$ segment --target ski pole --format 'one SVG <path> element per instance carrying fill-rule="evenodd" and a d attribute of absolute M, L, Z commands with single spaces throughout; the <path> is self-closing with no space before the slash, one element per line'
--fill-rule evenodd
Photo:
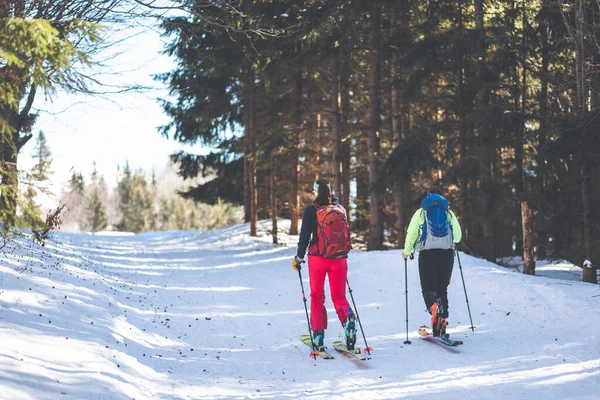
<path fill-rule="evenodd" d="M 408 319 L 408 295 L 407 274 L 407 259 L 405 259 L 405 293 L 406 313 L 406 335 L 407 337 L 405 342 L 404 340 L 404 344 L 411 344 L 411 341 L 409 340 L 408 333 L 409 328 Z"/>
<path fill-rule="evenodd" d="M 472 320 L 469 302 L 467 294 L 466 287 L 463 274 L 458 250 L 455 247 L 455 252 L 458 260 L 459 268 L 461 275 L 462 282 L 465 294 L 466 301 L 471 325 L 471 327 L 470 327 L 474 333 L 474 328 Z"/>
<path fill-rule="evenodd" d="M 353 296 L 353 292 L 349 282 L 347 278 L 346 280 L 347 284 L 355 312 L 356 312 L 357 320 L 358 320 L 361 331 L 366 348 L 365 347 L 364 352 L 368 353 L 370 356 L 370 352 L 373 349 L 369 347 L 366 339 L 359 314 L 357 309 L 355 303 Z"/>
<path fill-rule="evenodd" d="M 300 266 L 298 266 L 298 273 L 300 281 L 302 293 L 302 296 L 304 304 L 309 332 L 309 334 L 311 341 L 312 348 L 313 350 L 310 355 L 315 360 L 318 353 L 314 350 L 315 348 L 313 338 L 312 330 L 306 303 L 307 303 L 307 301 L 304 290 Z"/>

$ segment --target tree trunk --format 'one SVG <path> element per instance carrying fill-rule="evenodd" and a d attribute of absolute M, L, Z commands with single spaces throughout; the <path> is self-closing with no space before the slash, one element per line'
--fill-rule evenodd
<path fill-rule="evenodd" d="M 248 85 L 248 120 L 249 123 L 247 131 L 248 139 L 248 153 L 249 157 L 248 164 L 248 174 L 250 205 L 250 236 L 257 236 L 257 209 L 258 197 L 257 199 L 255 156 L 256 156 L 256 139 L 257 134 L 256 129 L 256 114 L 255 97 L 256 95 L 254 77 L 252 73 L 247 83 Z"/>
<path fill-rule="evenodd" d="M 290 156 L 291 168 L 291 195 L 290 202 L 291 214 L 290 235 L 299 235 L 299 205 L 300 201 L 299 186 L 299 167 L 300 169 L 299 158 L 300 134 L 302 130 L 303 122 L 302 105 L 303 83 L 302 70 L 300 69 L 296 74 L 295 90 L 296 96 L 296 129 L 293 135 L 292 151 Z"/>
<path fill-rule="evenodd" d="M 402 130 L 401 135 L 401 139 L 406 139 L 411 133 L 411 107 L 409 102 L 405 100 L 401 106 L 401 124 Z M 405 192 L 408 192 L 410 187 L 410 180 L 404 180 L 400 182 L 400 190 L 402 194 L 402 210 L 405 206 L 404 200 L 405 198 Z M 405 239 L 404 235 L 408 228 L 409 221 L 403 216 L 401 223 L 402 238 L 400 236 L 402 246 Z M 404 214 L 404 210 L 402 211 Z"/>
<path fill-rule="evenodd" d="M 589 167 L 593 167 L 593 157 L 588 153 L 584 160 L 584 169 L 582 173 L 585 181 L 583 185 L 582 200 L 584 211 L 584 217 L 590 218 L 593 215 L 591 202 L 594 197 L 594 192 L 591 186 L 592 180 L 587 162 L 590 162 Z M 593 65 L 595 69 L 593 77 L 590 82 L 591 90 L 591 102 L 590 107 L 596 114 L 600 109 L 600 71 L 598 67 L 600 64 L 600 53 L 596 50 L 593 54 Z M 583 281 L 593 283 L 598 283 L 597 276 L 597 268 L 593 265 L 599 265 L 596 259 L 589 268 L 584 266 L 583 275 Z M 590 241 L 594 232 L 590 232 L 584 235 L 584 244 L 587 260 L 592 260 L 591 257 L 593 252 L 593 245 Z M 594 32 L 600 31 L 600 3 L 596 1 L 593 5 L 594 20 L 593 25 Z M 598 226 L 599 219 L 597 212 L 595 221 L 589 220 L 585 225 L 589 230 L 593 225 Z M 599 33 L 596 33 L 597 38 Z"/>
<path fill-rule="evenodd" d="M 523 172 L 523 136 L 523 127 L 520 127 L 520 132 L 519 132 L 514 146 L 515 156 L 515 163 L 517 171 L 517 181 L 515 187 L 516 197 L 521 205 L 520 209 L 514 217 L 516 219 L 521 218 L 521 227 L 520 236 L 516 231 L 517 237 L 521 236 L 521 241 L 525 240 L 524 220 L 523 209 L 522 205 L 525 200 L 523 190 L 524 173 Z M 515 112 L 518 112 L 518 99 L 515 97 Z"/>
<path fill-rule="evenodd" d="M 247 159 L 245 156 L 244 163 L 244 222 L 246 223 L 250 222 L 251 217 L 250 204 L 250 199 L 251 195 L 250 195 L 249 172 L 249 164 Z M 247 141 L 248 141 L 247 137 L 244 137 L 245 154 L 246 152 Z"/>
<path fill-rule="evenodd" d="M 458 113 L 460 121 L 459 124 L 459 141 L 460 161 L 461 169 L 466 168 L 467 156 L 467 151 L 468 131 L 466 109 L 464 102 L 464 73 L 462 65 L 462 56 L 461 58 L 461 65 L 459 69 L 457 91 L 458 89 Z M 470 217 L 468 202 L 469 196 L 467 195 L 468 189 L 468 180 L 466 176 L 464 176 L 459 179 L 459 183 L 461 196 L 460 209 L 463 222 L 463 241 L 468 244 L 469 240 L 469 234 L 471 225 L 469 215 Z"/>
<path fill-rule="evenodd" d="M 370 217 L 367 250 L 377 250 L 383 248 L 383 229 L 382 196 L 374 188 L 376 182 L 379 176 L 380 128 L 380 98 L 379 94 L 380 80 L 380 16 L 381 12 L 379 2 L 374 2 L 371 14 L 371 38 L 369 60 L 369 114 L 368 137 L 369 177 L 369 181 Z"/>
<path fill-rule="evenodd" d="M 333 139 L 333 158 L 332 162 L 333 166 L 333 185 L 334 193 L 339 197 L 343 196 L 342 187 L 342 137 L 341 126 L 340 103 L 339 76 L 339 53 L 336 51 L 333 57 L 331 74 L 332 78 L 332 90 L 331 94 L 332 100 L 332 112 L 330 122 Z"/>
<path fill-rule="evenodd" d="M 361 237 L 368 239 L 369 219 L 369 195 L 368 154 L 368 147 L 365 133 L 361 137 L 357 138 L 356 149 L 356 165 L 354 171 L 354 176 L 356 184 L 356 194 L 355 201 L 356 207 L 354 216 L 353 225 L 361 235 Z M 356 125 L 367 124 L 362 121 L 358 121 Z"/>
<path fill-rule="evenodd" d="M 581 119 L 588 114 L 587 101 L 586 101 L 588 90 L 586 82 L 584 66 L 585 61 L 584 42 L 584 32 L 585 26 L 584 19 L 583 0 L 578 0 L 576 11 L 576 67 L 578 110 Z M 579 148 L 578 160 L 580 167 L 580 186 L 582 203 L 583 239 L 583 246 L 586 260 L 591 260 L 592 252 L 592 232 L 590 186 L 589 180 L 588 159 L 585 153 L 585 149 Z M 593 283 L 597 283 L 597 277 L 595 268 L 584 268 L 583 275 L 583 281 Z"/>
<path fill-rule="evenodd" d="M 581 163 L 581 174 L 582 178 L 581 187 L 581 191 L 583 211 L 583 228 L 585 259 L 591 260 L 592 256 L 592 243 L 591 239 L 592 235 L 591 211 L 590 187 L 589 172 L 587 166 L 587 157 L 582 156 Z M 584 282 L 597 283 L 597 277 L 596 268 L 583 268 L 583 276 L 582 278 Z"/>
<path fill-rule="evenodd" d="M 392 131 L 393 149 L 400 147 L 402 136 L 402 130 L 400 114 L 400 96 L 399 92 L 398 55 L 396 51 L 392 52 L 391 77 L 391 109 Z M 402 181 L 399 177 L 394 180 L 393 188 L 395 215 L 396 218 L 395 223 L 397 247 L 400 248 L 404 245 L 404 217 L 403 208 Z M 392 30 L 397 28 L 395 11 L 392 15 Z"/>
<path fill-rule="evenodd" d="M 272 229 L 272 238 L 273 244 L 278 244 L 278 231 L 277 220 L 278 216 L 277 199 L 277 191 L 276 178 L 276 164 L 274 159 L 271 163 L 271 183 L 270 187 L 271 195 L 271 207 Z"/>
<path fill-rule="evenodd" d="M 0 144 L 1 145 L 0 174 L 0 221 L 2 224 L 2 230 L 7 231 L 16 225 L 17 220 L 16 216 L 18 193 L 18 181 L 17 160 L 18 154 L 11 145 L 3 140 Z"/>
<path fill-rule="evenodd" d="M 347 60 L 343 59 L 341 63 L 340 72 L 340 80 L 339 84 L 340 92 L 340 126 L 342 141 L 341 157 L 342 177 L 342 203 L 347 211 L 348 222 L 352 220 L 352 208 L 350 202 L 350 190 L 351 142 L 349 135 L 348 119 L 350 103 L 348 83 L 349 75 Z"/>
<path fill-rule="evenodd" d="M 538 136 L 537 159 L 536 157 L 537 167 L 536 176 L 537 212 L 535 224 L 537 235 L 537 251 L 538 259 L 545 259 L 547 256 L 547 239 L 545 218 L 546 216 L 546 204 L 545 183 L 546 169 L 545 148 L 547 139 L 548 125 L 548 97 L 549 75 L 549 54 L 548 31 L 548 23 L 544 17 L 540 22 L 541 53 L 540 94 L 539 104 L 540 110 L 540 116 Z M 548 10 L 550 0 L 543 0 L 543 10 Z"/>
<path fill-rule="evenodd" d="M 486 61 L 485 59 L 486 51 L 484 17 L 484 9 L 483 4 L 484 0 L 474 0 L 475 4 L 475 20 L 477 35 L 477 43 L 475 51 L 477 59 L 477 72 L 478 86 L 477 95 L 478 105 L 481 106 L 487 105 L 488 99 L 488 92 L 485 83 L 485 78 Z"/>
<path fill-rule="evenodd" d="M 250 110 L 248 109 L 249 105 L 248 90 L 246 90 L 246 95 L 244 101 L 245 112 L 243 117 L 245 130 L 243 142 L 244 146 L 244 222 L 247 223 L 251 221 L 251 202 L 250 179 L 250 164 L 249 160 L 250 152 Z"/>
<path fill-rule="evenodd" d="M 491 195 L 490 195 L 492 176 L 492 161 L 491 152 L 495 151 L 490 139 L 491 133 L 487 124 L 486 116 L 489 103 L 489 93 L 486 83 L 486 51 L 483 0 L 475 0 L 475 26 L 477 33 L 477 43 L 475 51 L 476 57 L 478 61 L 477 70 L 477 77 L 478 81 L 476 113 L 477 123 L 477 133 L 479 141 L 479 153 L 482 171 L 480 175 L 481 183 L 481 196 L 483 200 L 483 210 L 484 214 L 491 215 Z M 492 222 L 491 218 L 485 217 L 482 222 L 483 238 L 483 254 L 486 259 L 493 262 L 495 261 L 495 247 Z"/>
<path fill-rule="evenodd" d="M 5 104 L 0 103 L 0 116 L 9 126 L 12 132 L 0 132 L 0 221 L 2 225 L 2 229 L 6 231 L 15 226 L 17 222 L 17 213 L 19 192 L 18 187 L 19 182 L 18 169 L 18 156 L 21 149 L 31 138 L 32 134 L 21 135 L 26 122 L 29 122 L 29 115 L 36 95 L 37 87 L 32 84 L 27 93 L 27 89 L 30 81 L 27 69 L 15 67 L 6 66 L 2 68 L 3 79 L 10 77 L 11 81 L 11 88 L 14 92 L 15 96 L 23 106 L 21 110 Z M 10 17 L 25 18 L 25 1 L 13 1 L 13 7 L 8 4 L 0 6 L 0 17 Z"/>
<path fill-rule="evenodd" d="M 15 226 L 17 219 L 17 213 L 19 192 L 18 187 L 19 182 L 18 169 L 18 155 L 25 144 L 34 136 L 30 133 L 21 136 L 30 114 L 37 90 L 36 86 L 32 85 L 28 93 L 25 85 L 20 84 L 18 91 L 17 98 L 24 98 L 27 93 L 26 99 L 21 110 L 14 110 L 10 106 L 0 103 L 0 118 L 4 119 L 10 128 L 12 133 L 5 132 L 0 134 L 0 204 L 2 208 L 0 222 L 4 223 L 4 229 L 9 229 Z M 13 81 L 17 84 L 21 81 L 26 81 L 26 72 L 21 69 L 9 69 L 4 73 L 8 76 L 14 76 Z"/>
<path fill-rule="evenodd" d="M 524 262 L 523 273 L 530 275 L 535 275 L 534 245 L 532 240 L 533 238 L 533 222 L 532 211 L 527 202 L 522 200 L 521 204 L 521 208 L 523 231 L 523 258 Z"/>
<path fill-rule="evenodd" d="M 533 228 L 534 222 L 531 209 L 529 205 L 530 193 L 530 189 L 529 185 L 525 184 L 525 179 L 523 161 L 523 157 L 526 129 L 526 103 L 527 87 L 526 74 L 527 70 L 526 59 L 527 59 L 526 34 L 525 30 L 527 25 L 525 9 L 525 0 L 522 2 L 523 10 L 522 51 L 521 57 L 523 61 L 522 66 L 521 99 L 521 109 L 520 111 L 522 119 L 520 141 L 518 145 L 521 155 L 521 160 L 519 166 L 520 173 L 521 209 L 523 244 L 524 273 L 531 275 L 535 275 L 535 267 L 534 252 L 535 240 Z"/>
<path fill-rule="evenodd" d="M 586 89 L 584 71 L 585 54 L 584 49 L 584 25 L 583 0 L 578 0 L 575 10 L 576 26 L 576 30 L 575 34 L 576 38 L 575 42 L 576 46 L 576 86 L 577 90 L 576 95 L 577 95 L 576 108 L 582 116 L 586 110 Z"/>

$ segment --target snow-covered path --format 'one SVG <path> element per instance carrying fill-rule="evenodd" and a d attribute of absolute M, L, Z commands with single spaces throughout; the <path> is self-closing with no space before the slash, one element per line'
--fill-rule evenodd
<path fill-rule="evenodd" d="M 349 360 L 332 350 L 335 360 L 311 360 L 308 348 L 297 340 L 307 329 L 298 276 L 289 265 L 295 249 L 268 244 L 270 237 L 249 238 L 247 226 L 239 225 L 208 232 L 169 232 L 124 236 L 59 234 L 42 249 L 22 239 L 0 252 L 0 399 L 104 399 L 289 398 L 343 398 L 496 399 L 599 399 L 600 393 L 600 287 L 578 282 L 526 276 L 460 253 L 476 330 L 472 334 L 458 267 L 450 287 L 451 337 L 466 341 L 458 350 L 426 342 L 415 335 L 419 325 L 429 321 L 420 294 L 416 260 L 408 262 L 410 345 L 405 345 L 404 267 L 399 251 L 351 253 L 349 279 L 370 347 L 374 348 L 372 359 L 363 363 Z M 329 344 L 343 333 L 328 300 L 330 327 L 325 336 Z"/>

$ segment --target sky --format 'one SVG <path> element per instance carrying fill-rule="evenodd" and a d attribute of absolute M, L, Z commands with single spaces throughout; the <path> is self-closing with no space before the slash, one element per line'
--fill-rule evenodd
<path fill-rule="evenodd" d="M 185 146 L 161 136 L 158 127 L 169 122 L 158 101 L 168 95 L 165 85 L 152 79 L 153 74 L 171 71 L 175 65 L 174 60 L 161 53 L 165 43 L 157 27 L 138 26 L 116 34 L 129 38 L 99 57 L 109 59 L 100 71 L 99 80 L 107 85 L 124 84 L 152 86 L 153 90 L 144 92 L 131 92 L 101 96 L 77 95 L 59 92 L 48 101 L 43 94 L 37 96 L 34 106 L 39 112 L 39 117 L 33 131 L 34 137 L 23 147 L 19 162 L 22 170 L 32 166 L 34 162 L 31 156 L 36 145 L 35 136 L 41 130 L 45 133 L 48 145 L 53 156 L 52 176 L 47 188 L 56 195 L 40 201 L 47 209 L 56 204 L 62 187 L 68 182 L 73 170 L 80 172 L 89 178 L 95 161 L 99 172 L 108 184 L 114 186 L 117 178 L 117 165 L 123 166 L 127 160 L 132 169 L 142 169 L 150 175 L 153 169 L 158 173 L 169 163 L 168 156 L 180 150 L 203 152 L 199 146 Z"/>

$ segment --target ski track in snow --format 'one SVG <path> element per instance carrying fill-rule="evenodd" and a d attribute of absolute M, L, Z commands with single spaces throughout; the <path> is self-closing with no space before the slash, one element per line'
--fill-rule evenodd
<path fill-rule="evenodd" d="M 575 281 L 527 276 L 460 253 L 475 329 L 472 333 L 457 263 L 450 289 L 450 336 L 466 343 L 454 349 L 418 337 L 417 328 L 430 320 L 421 298 L 416 259 L 408 262 L 410 345 L 405 345 L 404 264 L 399 251 L 351 252 L 349 279 L 369 345 L 373 348 L 372 359 L 362 362 L 348 359 L 330 347 L 333 341 L 343 336 L 328 295 L 329 327 L 325 337 L 334 360 L 310 359 L 308 349 L 298 338 L 308 330 L 298 276 L 290 267 L 297 237 L 280 235 L 289 247 L 270 245 L 269 221 L 261 221 L 260 238 L 248 237 L 249 225 L 236 225 L 208 232 L 166 232 L 131 235 L 95 235 L 58 233 L 43 249 L 24 237 L 0 250 L 0 399 L 144 399 L 257 398 L 440 399 L 599 399 L 600 387 L 600 287 Z M 303 268 L 303 278 L 308 297 L 307 269 Z M 359 330 L 358 344 L 365 346 Z M 289 220 L 279 222 L 286 230 Z"/>

